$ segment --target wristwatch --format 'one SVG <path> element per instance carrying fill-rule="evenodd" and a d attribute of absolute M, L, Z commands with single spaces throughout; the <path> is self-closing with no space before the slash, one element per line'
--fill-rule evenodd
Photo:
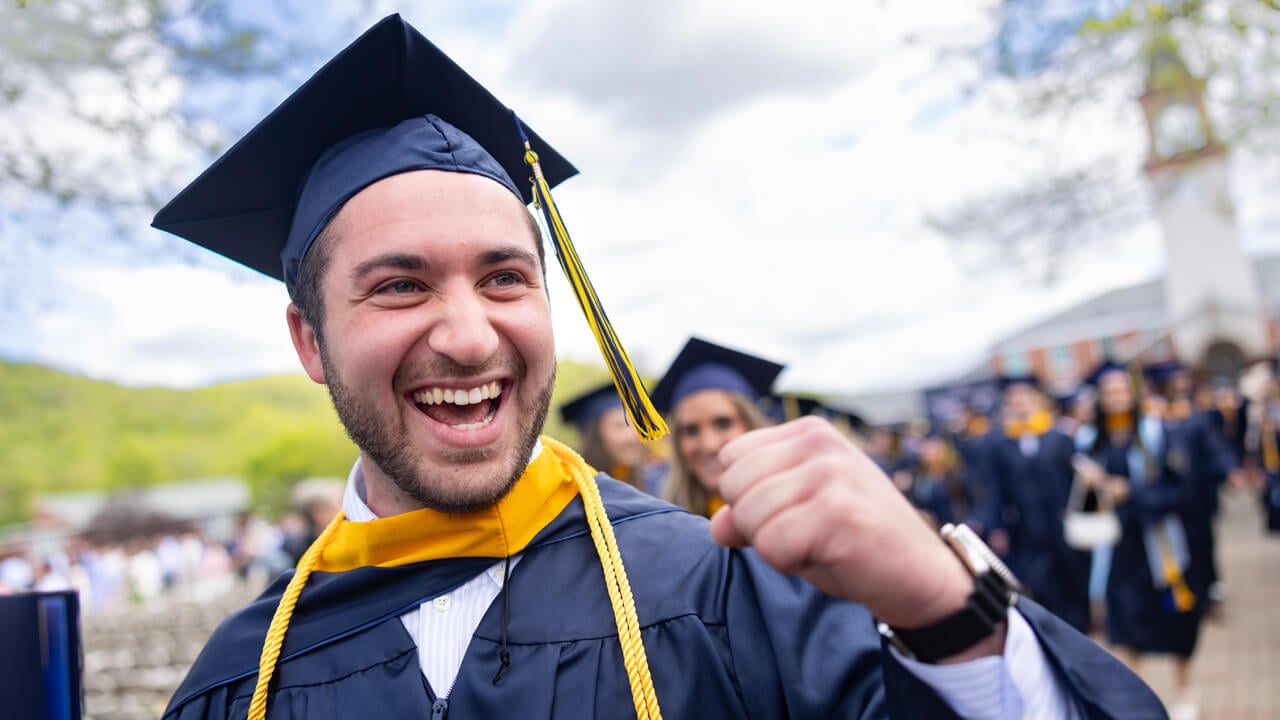
<path fill-rule="evenodd" d="M 1022 591 L 1022 585 L 1008 568 L 972 530 L 963 524 L 945 524 L 940 531 L 943 540 L 959 558 L 975 580 L 975 588 L 962 609 L 928 626 L 910 629 L 893 628 L 884 623 L 877 624 L 879 631 L 898 652 L 909 658 L 928 663 L 949 657 L 969 648 L 990 635 L 1006 620 L 1008 611 Z"/>

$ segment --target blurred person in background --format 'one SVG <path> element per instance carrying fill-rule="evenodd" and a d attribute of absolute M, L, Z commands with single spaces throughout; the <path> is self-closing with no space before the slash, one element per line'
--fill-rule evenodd
<path fill-rule="evenodd" d="M 1246 401 L 1243 413 L 1242 451 L 1245 466 L 1249 471 L 1250 483 L 1259 494 L 1264 513 L 1266 530 L 1272 533 L 1280 532 L 1280 383 L 1276 383 L 1276 363 L 1258 363 L 1247 370 L 1240 380 L 1241 394 Z"/>
<path fill-rule="evenodd" d="M 0 561 L 0 582 L 11 592 L 21 592 L 30 588 L 35 578 L 34 570 L 23 553 L 11 552 Z"/>
<path fill-rule="evenodd" d="M 1185 459 L 1180 459 L 1181 449 L 1172 445 L 1160 419 L 1143 416 L 1138 385 L 1126 367 L 1107 362 L 1091 375 L 1097 392 L 1096 425 L 1083 426 L 1077 434 L 1077 446 L 1088 456 L 1077 460 L 1077 469 L 1084 483 L 1111 499 L 1122 526 L 1121 539 L 1112 549 L 1105 587 L 1107 635 L 1130 667 L 1141 674 L 1143 657 L 1148 654 L 1168 654 L 1174 656 L 1177 699 L 1171 710 L 1174 718 L 1194 718 L 1198 712 L 1191 674 L 1191 662 L 1197 644 L 1204 602 L 1193 593 L 1188 581 L 1193 572 L 1184 528 L 1187 505 L 1194 500 L 1184 476 Z"/>
<path fill-rule="evenodd" d="M 654 389 L 653 404 L 666 417 L 673 433 L 673 455 L 670 469 L 665 480 L 664 500 L 709 518 L 724 504 L 718 494 L 720 474 L 724 471 L 718 453 L 728 442 L 750 431 L 769 424 L 758 405 L 784 366 L 708 342 L 695 337 L 688 341 Z"/>
<path fill-rule="evenodd" d="M 579 434 L 578 452 L 589 465 L 654 496 L 660 496 L 662 480 L 667 470 L 664 464 L 651 462 L 648 449 L 631 426 L 625 410 L 612 382 L 608 382 L 583 393 L 560 406 L 560 413 L 564 422 L 575 427 Z"/>
<path fill-rule="evenodd" d="M 927 520 L 936 527 L 951 523 L 966 523 L 981 535 L 985 535 L 986 522 L 975 513 L 978 503 L 965 477 L 965 469 L 954 448 L 941 432 L 931 432 L 925 436 L 920 446 L 916 460 L 911 469 L 911 484 L 906 492 L 913 504 L 925 514 Z"/>
<path fill-rule="evenodd" d="M 1089 554 L 1067 545 L 1062 521 L 1070 500 L 1075 472 L 1071 461 L 1076 449 L 1072 438 L 1056 428 L 1046 397 L 1034 376 L 1011 376 L 1002 378 L 1001 424 L 988 445 L 987 467 L 998 495 L 996 521 L 1007 535 L 1008 564 L 1038 602 L 1082 632 L 1089 632 L 1090 616 L 1088 592 Z"/>
<path fill-rule="evenodd" d="M 1204 612 L 1211 612 L 1223 596 L 1216 559 L 1216 543 L 1214 523 L 1219 510 L 1221 490 L 1238 465 L 1226 439 L 1216 426 L 1210 414 L 1197 408 L 1195 383 L 1190 371 L 1176 362 L 1148 367 L 1145 372 L 1154 395 L 1162 400 L 1160 406 L 1171 446 L 1179 451 L 1174 457 L 1185 460 L 1182 472 L 1186 481 L 1189 498 L 1183 514 L 1191 563 L 1188 580 L 1193 593 L 1205 602 Z"/>

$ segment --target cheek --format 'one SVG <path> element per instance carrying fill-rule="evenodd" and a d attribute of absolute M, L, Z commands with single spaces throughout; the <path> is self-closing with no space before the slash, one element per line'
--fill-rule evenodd
<path fill-rule="evenodd" d="M 545 375 L 552 372 L 555 365 L 555 346 L 549 308 L 544 301 L 528 301 L 495 308 L 490 317 L 494 328 L 507 337 L 520 353 L 532 374 Z"/>
<path fill-rule="evenodd" d="M 348 384 L 368 378 L 385 378 L 388 382 L 418 340 L 423 336 L 424 328 L 409 313 L 375 313 L 356 318 L 340 327 L 340 333 L 329 332 L 325 337 L 332 362 Z"/>

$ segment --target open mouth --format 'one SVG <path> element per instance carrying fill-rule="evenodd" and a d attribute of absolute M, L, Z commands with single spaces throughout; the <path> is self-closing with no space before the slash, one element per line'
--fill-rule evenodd
<path fill-rule="evenodd" d="M 414 391 L 411 395 L 412 400 L 419 410 L 433 420 L 461 431 L 478 430 L 487 426 L 492 422 L 500 405 L 504 385 L 503 381 L 494 381 L 469 388 L 451 388 L 429 387 Z"/>

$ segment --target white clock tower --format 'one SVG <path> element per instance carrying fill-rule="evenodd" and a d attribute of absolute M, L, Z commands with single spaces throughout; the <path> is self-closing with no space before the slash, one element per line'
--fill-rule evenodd
<path fill-rule="evenodd" d="M 1215 136 L 1204 105 L 1204 79 L 1193 76 L 1181 56 L 1175 41 L 1167 35 L 1157 35 L 1147 43 L 1149 70 L 1144 94 L 1139 98 L 1146 118 L 1150 143 L 1145 171 L 1151 183 L 1167 254 L 1166 303 L 1175 352 L 1183 363 L 1217 374 L 1232 373 L 1249 361 L 1271 353 L 1267 316 L 1254 273 L 1241 248 L 1227 178 L 1227 149 Z"/>

